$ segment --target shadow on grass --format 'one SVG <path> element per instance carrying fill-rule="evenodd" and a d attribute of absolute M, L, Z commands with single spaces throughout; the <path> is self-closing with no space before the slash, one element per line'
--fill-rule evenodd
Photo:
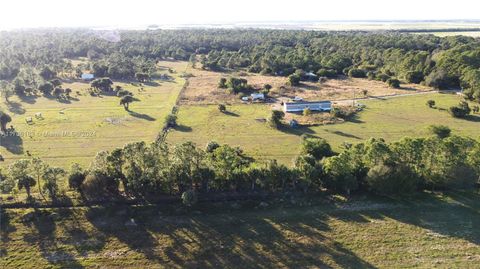
<path fill-rule="evenodd" d="M 179 125 L 175 125 L 177 126 L 173 127 L 174 130 L 182 132 L 191 132 L 192 130 L 192 128 L 188 126 L 184 125 L 180 125 L 182 124 Z"/>
<path fill-rule="evenodd" d="M 10 101 L 11 102 L 7 102 L 6 105 L 9 111 L 15 114 L 16 114 L 20 115 L 25 114 L 26 110 L 23 108 L 22 104 L 18 102 Z"/>
<path fill-rule="evenodd" d="M 239 117 L 240 115 L 234 112 L 228 111 L 223 111 L 222 113 L 229 116 Z"/>
<path fill-rule="evenodd" d="M 8 133 L 7 135 L 1 136 L 0 137 L 0 146 L 4 148 L 8 151 L 16 155 L 23 154 L 24 151 L 23 146 L 23 141 L 22 137 L 18 134 L 14 133 Z"/>
<path fill-rule="evenodd" d="M 128 112 L 131 116 L 145 120 L 150 121 L 155 121 L 156 119 L 152 117 L 147 114 L 138 113 L 130 110 Z"/>
<path fill-rule="evenodd" d="M 46 210 L 34 209 L 33 220 L 31 221 L 24 222 L 24 225 L 31 227 L 31 232 L 24 235 L 24 241 L 25 241 L 32 245 L 37 245 L 43 258 L 49 262 L 50 264 L 59 266 L 62 268 L 84 268 L 77 259 L 78 254 L 67 251 L 63 245 L 67 245 L 71 244 L 75 246 L 75 242 L 68 238 L 61 239 L 56 236 L 57 226 L 57 218 L 70 218 L 71 211 L 67 209 L 59 210 L 52 212 Z"/>
<path fill-rule="evenodd" d="M 311 134 L 309 135 L 315 134 L 315 131 L 313 130 L 309 127 L 303 126 L 299 126 L 294 128 L 287 125 L 283 125 L 279 127 L 278 130 L 284 133 L 289 134 L 300 136 L 306 134 Z"/>
<path fill-rule="evenodd" d="M 344 131 L 340 131 L 336 130 L 334 131 L 326 129 L 324 130 L 330 133 L 345 137 L 350 138 L 358 139 L 362 139 L 362 138 L 352 134 L 343 132 Z"/>

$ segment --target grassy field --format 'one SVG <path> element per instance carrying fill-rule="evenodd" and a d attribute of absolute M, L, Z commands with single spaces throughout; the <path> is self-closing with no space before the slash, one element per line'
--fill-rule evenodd
<path fill-rule="evenodd" d="M 258 207 L 259 202 L 199 204 L 196 208 L 189 210 L 176 210 L 163 206 L 109 208 L 37 209 L 35 217 L 28 217 L 34 209 L 5 209 L 2 218 L 2 234 L 0 268 L 174 268 L 394 268 L 405 267 L 434 268 L 475 268 L 480 262 L 480 236 L 479 195 L 471 193 L 452 193 L 447 195 L 422 194 L 407 201 L 359 197 L 345 203 L 339 196 L 334 203 L 318 198 L 295 198 L 277 201 L 277 206 Z"/>
<path fill-rule="evenodd" d="M 175 79 L 171 81 L 161 81 L 157 80 L 141 87 L 127 82 L 114 81 L 115 85 L 119 85 L 132 92 L 139 102 L 135 102 L 130 105 L 131 112 L 125 111 L 123 107 L 119 105 L 119 98 L 115 96 L 106 96 L 96 97 L 90 96 L 85 90 L 90 85 L 82 82 L 65 82 L 63 87 L 72 89 L 74 99 L 64 102 L 51 98 L 40 97 L 20 99 L 12 96 L 10 104 L 4 102 L 0 104 L 5 111 L 9 111 L 13 119 L 12 124 L 21 136 L 2 138 L 0 152 L 6 160 L 0 165 L 5 166 L 14 160 L 30 156 L 39 156 L 50 164 L 68 168 L 74 161 L 86 166 L 99 150 L 107 150 L 122 146 L 128 142 L 143 140 L 153 141 L 163 126 L 165 117 L 171 110 L 184 83 L 184 79 L 178 76 L 186 67 L 186 63 L 180 64 L 175 63 L 174 68 L 180 68 L 177 73 L 172 75 Z M 159 64 L 166 68 L 173 65 L 167 61 Z M 26 117 L 33 117 L 33 124 L 26 124 Z M 43 119 L 37 119 L 33 116 L 38 112 L 42 113 Z M 77 90 L 82 95 L 75 95 Z"/>
<path fill-rule="evenodd" d="M 273 130 L 260 120 L 267 118 L 271 109 L 269 105 L 255 105 L 249 104 L 226 106 L 231 113 L 224 114 L 218 111 L 217 106 L 182 106 L 179 111 L 179 127 L 168 135 L 168 141 L 173 143 L 190 140 L 202 146 L 211 140 L 240 146 L 250 154 L 260 159 L 276 159 L 289 165 L 298 152 L 301 139 L 300 135 L 306 133 L 326 138 L 337 150 L 345 140 L 352 143 L 363 141 L 371 137 L 382 137 L 389 141 L 395 140 L 405 136 L 423 136 L 428 135 L 427 127 L 432 124 L 443 124 L 452 128 L 454 134 L 468 135 L 478 139 L 480 124 L 480 116 L 476 115 L 467 120 L 452 118 L 446 110 L 450 106 L 457 104 L 461 99 L 459 95 L 430 93 L 412 96 L 359 101 L 367 106 L 365 110 L 359 113 L 357 118 L 345 123 L 301 128 L 297 129 L 286 128 L 282 130 Z M 426 101 L 430 99 L 436 100 L 438 109 L 431 109 L 426 106 Z"/>
<path fill-rule="evenodd" d="M 301 97 L 305 100 L 334 100 L 351 99 L 354 95 L 358 97 L 363 95 L 363 90 L 367 89 L 370 96 L 381 96 L 399 94 L 407 94 L 417 92 L 431 91 L 435 89 L 426 86 L 410 83 L 402 83 L 401 88 L 397 89 L 391 88 L 386 83 L 379 81 L 341 76 L 335 79 L 329 79 L 322 83 L 304 81 L 298 86 L 286 86 L 287 78 L 279 76 L 272 76 L 243 72 L 213 72 L 197 68 L 188 70 L 192 76 L 189 80 L 189 84 L 182 96 L 180 105 L 200 105 L 226 103 L 233 104 L 243 103 L 238 96 L 230 94 L 224 89 L 218 88 L 218 83 L 220 78 L 239 77 L 246 79 L 250 85 L 257 89 L 262 89 L 265 84 L 269 84 L 273 87 L 268 96 L 278 99 L 283 98 L 292 98 L 296 96 Z"/>

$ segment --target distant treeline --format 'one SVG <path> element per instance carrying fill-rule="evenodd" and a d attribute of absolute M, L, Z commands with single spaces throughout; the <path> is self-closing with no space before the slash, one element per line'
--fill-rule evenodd
<path fill-rule="evenodd" d="M 357 76 L 386 80 L 390 78 L 415 83 L 423 83 L 437 88 L 462 87 L 466 96 L 470 99 L 480 101 L 480 39 L 462 36 L 439 37 L 432 35 L 421 35 L 393 32 L 330 32 L 287 30 L 252 30 L 198 29 L 194 30 L 99 31 L 81 30 L 59 30 L 0 32 L 0 80 L 17 80 L 15 84 L 22 83 L 24 87 L 36 87 L 35 75 L 41 72 L 49 78 L 61 72 L 67 72 L 79 74 L 84 70 L 90 70 L 98 77 L 125 78 L 133 78 L 136 73 L 151 74 L 155 69 L 156 61 L 163 59 L 189 60 L 194 63 L 200 62 L 202 68 L 214 70 L 230 69 L 235 70 L 239 69 L 266 74 L 286 76 L 295 73 L 298 69 L 331 77 L 341 74 L 353 74 Z M 69 59 L 77 57 L 88 57 L 90 61 L 75 67 Z"/>
<path fill-rule="evenodd" d="M 392 30 L 392 32 L 407 33 L 427 33 L 446 32 L 476 32 L 480 31 L 480 28 L 431 28 L 417 29 L 414 28 L 410 29 L 404 29 Z"/>
<path fill-rule="evenodd" d="M 201 148 L 190 142 L 169 146 L 162 142 L 147 144 L 143 142 L 130 143 L 121 148 L 110 151 L 102 151 L 97 154 L 88 169 L 84 169 L 75 163 L 69 172 L 48 165 L 37 158 L 21 160 L 12 163 L 7 170 L 0 171 L 0 189 L 5 193 L 25 189 L 30 200 L 32 188 L 37 186 L 42 195 L 47 196 L 56 201 L 60 195 L 59 183 L 62 178 L 67 178 L 69 187 L 79 192 L 85 200 L 137 199 L 148 200 L 163 196 L 181 196 L 186 204 L 194 203 L 198 195 L 228 193 L 246 194 L 259 193 L 283 194 L 292 193 L 318 193 L 326 190 L 337 193 L 370 192 L 385 195 L 408 195 L 423 190 L 441 190 L 461 188 L 473 189 L 478 182 L 480 171 L 480 143 L 473 139 L 457 136 L 440 137 L 434 136 L 422 138 L 404 138 L 396 142 L 388 143 L 381 139 L 371 139 L 355 145 L 345 145 L 345 149 L 340 153 L 333 153 L 330 146 L 324 139 L 311 137 L 304 138 L 300 155 L 295 159 L 292 168 L 273 161 L 258 162 L 244 153 L 241 149 L 212 142 Z"/>

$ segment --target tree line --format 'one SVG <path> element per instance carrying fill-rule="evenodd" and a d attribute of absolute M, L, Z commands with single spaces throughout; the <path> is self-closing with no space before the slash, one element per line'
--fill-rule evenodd
<path fill-rule="evenodd" d="M 0 32 L 0 80 L 13 80 L 19 76 L 27 83 L 35 83 L 29 80 L 30 69 L 34 69 L 48 77 L 49 72 L 43 73 L 46 68 L 57 74 L 63 72 L 80 74 L 84 68 L 90 70 L 98 77 L 110 77 L 116 79 L 134 78 L 136 74 L 152 75 L 157 61 L 163 59 L 189 60 L 196 64 L 198 59 L 202 68 L 213 70 L 234 69 L 273 75 L 288 76 L 299 70 L 316 73 L 320 77 L 334 77 L 342 74 L 357 77 L 366 77 L 387 82 L 393 87 L 397 87 L 400 80 L 413 83 L 423 83 L 430 86 L 442 89 L 460 86 L 468 99 L 480 101 L 480 44 L 478 39 L 462 36 L 439 37 L 432 35 L 423 35 L 387 32 L 378 33 L 362 32 L 333 32 L 286 30 L 253 30 L 197 29 L 195 30 L 161 30 L 108 32 L 84 30 L 55 30 L 8 32 Z M 87 56 L 89 62 L 75 66 L 70 59 Z M 296 82 L 298 76 L 292 76 L 292 83 Z"/>
<path fill-rule="evenodd" d="M 473 188 L 478 182 L 480 174 L 480 143 L 474 139 L 453 135 L 444 131 L 445 127 L 437 127 L 434 132 L 437 136 L 417 138 L 406 137 L 396 142 L 388 143 L 381 139 L 372 138 L 356 145 L 345 144 L 343 152 L 335 153 L 324 139 L 313 137 L 306 137 L 302 140 L 301 153 L 295 159 L 292 166 L 283 165 L 274 160 L 264 162 L 258 161 L 244 153 L 240 148 L 209 142 L 203 149 L 190 141 L 170 146 L 163 142 L 156 142 L 149 144 L 142 142 L 129 143 L 122 148 L 99 152 L 86 170 L 75 163 L 69 171 L 50 166 L 38 158 L 17 160 L 5 170 L 0 170 L 0 190 L 6 194 L 16 190 L 25 190 L 30 201 L 32 189 L 37 185 L 39 193 L 55 201 L 62 191 L 59 185 L 62 179 L 67 179 L 69 188 L 77 191 L 83 198 L 96 200 L 122 198 L 130 198 L 150 200 L 160 196 L 181 196 L 186 204 L 192 204 L 200 195 L 223 193 L 277 193 L 316 193 L 326 191 L 347 194 L 358 192 L 369 192 L 384 195 L 407 195 L 424 190 L 441 190 L 463 188 Z"/>

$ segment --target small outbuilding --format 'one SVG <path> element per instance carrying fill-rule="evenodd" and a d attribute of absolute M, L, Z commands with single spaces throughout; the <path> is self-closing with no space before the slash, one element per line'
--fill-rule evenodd
<path fill-rule="evenodd" d="M 252 101 L 261 100 L 261 101 L 265 100 L 265 95 L 262 93 L 252 93 L 251 95 Z"/>
<path fill-rule="evenodd" d="M 302 101 L 304 102 L 285 102 L 283 106 L 284 112 L 301 112 L 305 109 L 307 108 L 311 110 L 312 111 L 331 111 L 332 105 L 331 101 L 316 101 L 308 102 Z"/>
<path fill-rule="evenodd" d="M 87 73 L 83 73 L 81 76 L 81 79 L 86 81 L 93 80 L 95 78 L 94 74 Z"/>

